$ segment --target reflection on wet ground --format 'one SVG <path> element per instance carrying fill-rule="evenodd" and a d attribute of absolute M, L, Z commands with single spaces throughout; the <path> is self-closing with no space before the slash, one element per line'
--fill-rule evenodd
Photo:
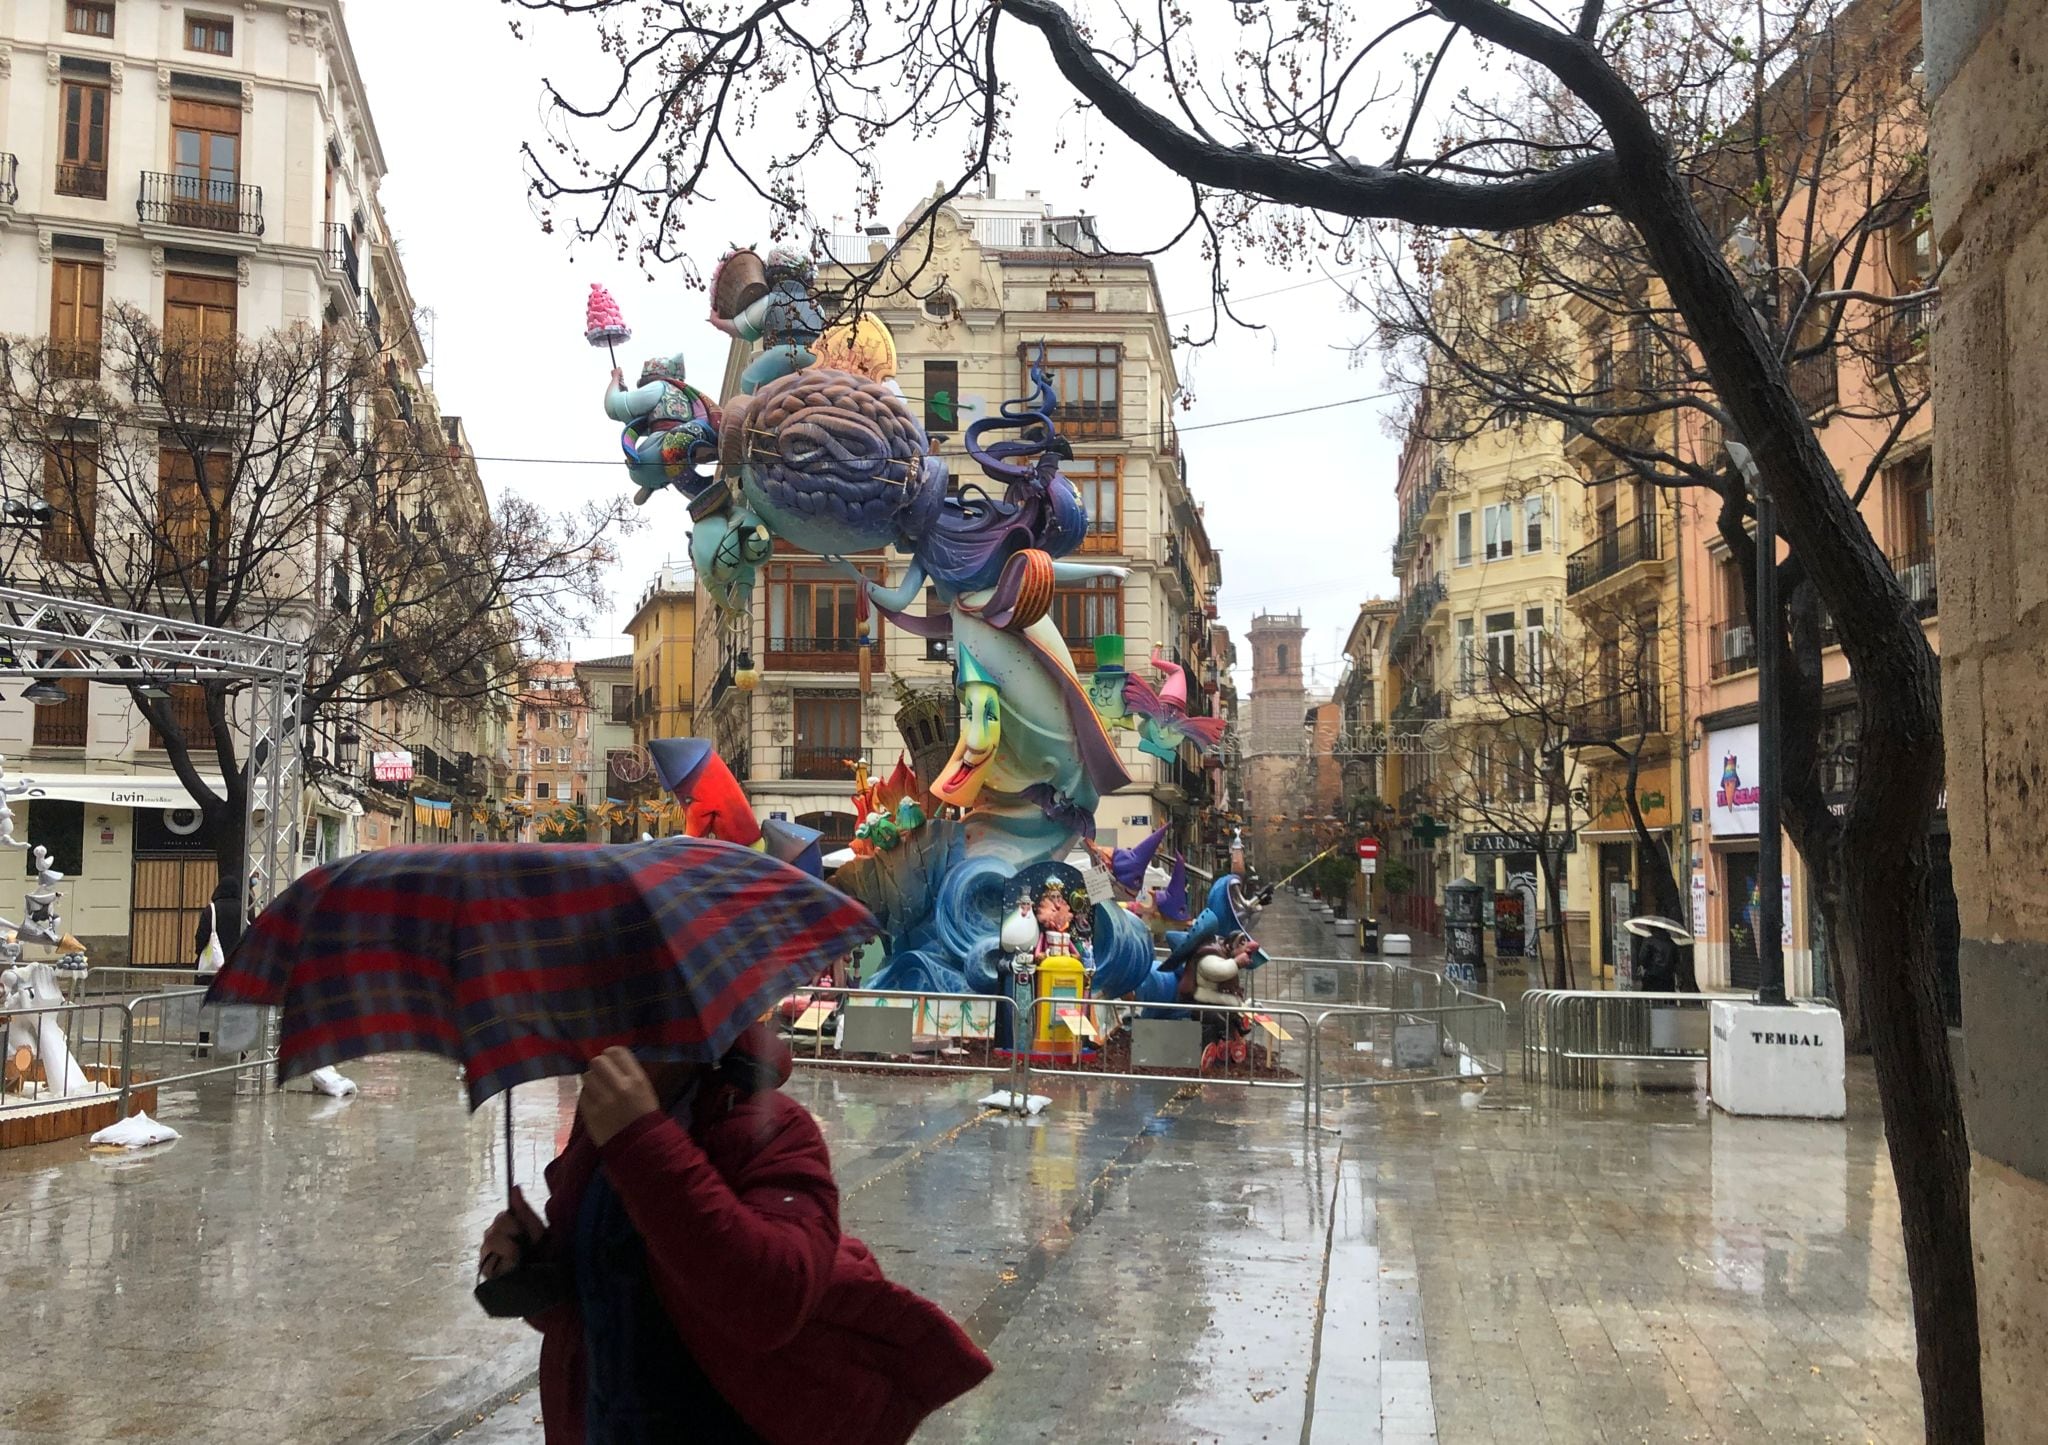
<path fill-rule="evenodd" d="M 1545 1096 L 1510 1082 L 1477 1094 L 1446 1085 L 1350 1099 L 1305 1132 L 1295 1095 L 1118 1083 L 1055 1084 L 1053 1110 L 1026 1122 L 975 1108 L 985 1082 L 801 1072 L 789 1087 L 824 1123 L 844 1189 L 844 1217 L 896 1277 L 954 1311 L 999 1361 L 994 1380 L 929 1423 L 920 1440 L 1189 1442 L 1908 1441 L 1920 1436 L 1896 1205 L 1866 1072 L 1855 1074 L 1847 1125 L 1727 1119 L 1686 1087 Z M 346 1105 L 295 1092 L 237 1099 L 223 1085 L 163 1101 L 183 1140 L 153 1154 L 100 1159 L 71 1142 L 0 1154 L 0 1287 L 15 1348 L 0 1406 L 0 1441 L 199 1440 L 401 1441 L 460 1425 L 466 1445 L 539 1441 L 530 1391 L 477 1421 L 468 1411 L 523 1383 L 535 1363 L 531 1332 L 484 1319 L 467 1297 L 476 1237 L 502 1197 L 493 1112 L 468 1118 L 448 1066 L 383 1058 L 352 1069 L 365 1091 Z M 517 1111 L 518 1173 L 535 1182 L 573 1112 L 573 1083 L 522 1089 Z M 1283 901 L 1261 931 L 1289 952 L 1327 944 L 1329 926 Z"/>

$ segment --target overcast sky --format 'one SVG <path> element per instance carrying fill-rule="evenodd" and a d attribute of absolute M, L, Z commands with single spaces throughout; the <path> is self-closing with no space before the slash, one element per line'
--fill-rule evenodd
<path fill-rule="evenodd" d="M 517 147 L 542 132 L 539 79 L 545 67 L 568 89 L 601 76 L 576 27 L 524 42 L 513 39 L 496 0 L 348 0 L 346 17 L 390 171 L 381 196 L 418 304 L 432 310 L 433 383 L 445 412 L 462 416 L 480 458 L 539 458 L 542 462 L 484 460 L 486 483 L 564 502 L 627 485 L 612 425 L 599 409 L 610 363 L 581 338 L 589 282 L 610 285 L 636 335 L 620 358 L 687 352 L 693 377 L 716 385 L 725 339 L 704 322 L 705 298 L 672 276 L 648 281 L 601 243 L 578 248 L 542 232 L 530 209 Z M 1247 258 L 1232 283 L 1235 296 L 1279 292 L 1238 308 L 1267 331 L 1225 330 L 1218 344 L 1176 358 L 1197 402 L 1179 421 L 1193 489 L 1224 558 L 1223 616 L 1240 641 L 1253 612 L 1301 610 L 1309 629 L 1310 686 L 1334 683 L 1344 633 L 1363 598 L 1390 594 L 1396 449 L 1383 420 L 1394 402 L 1375 399 L 1270 421 L 1243 419 L 1380 394 L 1386 387 L 1376 365 L 1353 366 L 1349 351 L 1368 323 L 1345 306 L 1342 289 L 1306 268 L 1287 271 Z M 1115 136 L 1096 184 L 1080 192 L 1072 155 L 1019 153 L 996 174 L 1001 195 L 1037 188 L 1057 210 L 1089 210 L 1109 246 L 1157 246 L 1185 209 L 1185 186 Z M 686 511 L 673 495 L 657 495 L 642 512 L 648 524 L 622 541 L 612 617 L 599 617 L 580 656 L 627 650 L 620 630 L 641 590 L 664 560 L 686 558 Z M 1005 72 L 1026 82 L 1020 134 L 1069 133 L 1079 126 L 1035 36 L 1011 35 Z M 1191 245 L 1156 262 L 1168 311 L 1196 311 L 1207 305 L 1206 267 Z M 759 215 L 735 204 L 728 215 L 699 208 L 692 251 L 707 270 L 725 244 L 759 238 Z M 884 174 L 891 222 L 906 217 L 939 176 L 910 162 Z M 824 212 L 828 186 L 811 176 L 812 205 Z M 1249 653 L 1241 653 L 1240 686 L 1249 684 Z"/>

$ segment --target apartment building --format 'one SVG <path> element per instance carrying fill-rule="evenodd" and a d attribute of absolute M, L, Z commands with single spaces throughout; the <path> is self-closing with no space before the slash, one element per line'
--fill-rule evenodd
<path fill-rule="evenodd" d="M 414 426 L 448 462 L 392 491 L 385 526 L 431 526 L 437 509 L 486 505 L 459 419 L 440 417 L 419 374 L 426 363 L 403 273 L 375 198 L 386 165 L 337 0 L 143 5 L 136 0 L 16 0 L 0 9 L 0 333 L 45 343 L 51 379 L 62 384 L 104 380 L 103 339 L 120 308 L 131 308 L 201 359 L 218 343 L 251 340 L 295 326 L 365 335 L 380 351 L 381 384 L 370 394 L 335 398 L 318 444 L 321 454 L 358 458 L 383 427 Z M 64 703 L 35 708 L 17 696 L 0 703 L 0 750 L 45 788 L 27 824 L 71 877 L 70 921 L 99 963 L 188 964 L 194 917 L 215 884 L 214 840 L 124 686 L 75 682 Z M 483 801 L 502 757 L 502 715 L 485 706 L 453 718 L 388 706 L 317 727 L 299 836 L 301 863 L 420 836 L 415 794 L 436 803 L 428 836 L 471 837 L 454 808 L 464 789 Z M 105 458 L 114 441 L 143 456 L 163 535 L 183 537 L 182 511 L 205 485 L 177 449 L 147 433 L 119 439 L 97 432 L 93 416 L 51 416 L 74 439 L 72 477 L 11 457 L 10 482 L 26 481 L 26 512 L 55 503 L 59 518 L 10 535 L 8 573 L 18 584 L 53 586 L 96 512 L 108 524 Z M 263 626 L 312 637 L 325 609 L 348 604 L 351 581 L 333 566 L 333 537 L 309 527 L 304 552 L 292 555 L 300 590 L 268 609 Z M 198 689 L 173 685 L 166 700 L 204 773 L 211 765 L 204 701 Z M 365 786 L 382 755 L 383 788 Z"/>
<path fill-rule="evenodd" d="M 1502 835 L 1570 828 L 1553 783 L 1570 680 L 1560 672 L 1573 657 L 1566 641 L 1566 561 L 1582 528 L 1583 507 L 1558 423 L 1503 408 L 1478 421 L 1432 414 L 1427 396 L 1412 420 L 1397 476 L 1398 529 L 1394 558 L 1403 596 L 1386 645 L 1393 694 L 1389 727 L 1407 741 L 1396 769 L 1395 818 L 1409 829 L 1401 848 L 1429 905 L 1407 923 L 1428 928 L 1443 884 L 1471 877 L 1508 901 L 1495 940 L 1509 956 L 1524 950 L 1542 918 L 1535 853 L 1497 850 Z M 1527 303 L 1517 296 L 1500 303 L 1512 310 Z"/>
<path fill-rule="evenodd" d="M 1918 68 L 1921 45 L 1920 6 L 1903 0 L 1854 6 L 1836 24 L 1859 32 L 1853 103 L 1860 100 L 1879 140 L 1830 147 L 1831 168 L 1814 215 L 1816 284 L 1905 301 L 1852 300 L 1837 345 L 1794 359 L 1791 379 L 1822 444 L 1896 573 L 1932 646 L 1939 651 L 1941 596 L 1935 547 L 1934 416 L 1925 364 L 1938 257 L 1921 166 L 1888 164 L 1925 151 L 1926 109 Z M 1741 576 L 1720 534 L 1714 498 L 1688 493 L 1677 505 L 1676 530 L 1683 583 L 1691 892 L 1702 984 L 1757 987 L 1761 965 L 1753 924 L 1759 878 L 1755 797 L 1757 721 L 1756 640 L 1748 623 Z M 1844 807 L 1855 779 L 1857 712 L 1848 664 L 1823 618 L 1821 784 L 1832 806 Z M 1795 995 L 1826 994 L 1830 983 L 1818 908 L 1803 861 L 1788 839 L 1782 851 L 1787 989 Z M 1927 841 L 1934 859 L 1939 984 L 1950 1025 L 1961 1023 L 1956 902 L 1950 875 L 1947 799 L 1944 792 Z M 1685 440 L 1702 455 L 1719 450 L 1721 438 L 1695 427 Z M 1871 238 L 1860 246 L 1833 242 L 1860 235 Z"/>
<path fill-rule="evenodd" d="M 640 781 L 640 756 L 635 739 L 635 658 L 631 653 L 577 662 L 573 672 L 589 712 L 584 795 L 594 816 L 588 840 L 622 842 L 637 838 L 642 830 L 637 818 L 615 810 L 632 802 L 630 779 Z"/>
<path fill-rule="evenodd" d="M 1140 670 L 1155 645 L 1188 669 L 1193 712 L 1213 712 L 1223 680 L 1210 625 L 1222 566 L 1192 492 L 1170 411 L 1179 385 L 1157 279 L 1147 260 L 1108 253 L 1087 216 L 1058 214 L 1036 194 L 1008 197 L 965 195 L 941 211 L 926 257 L 921 238 L 901 269 L 944 278 L 943 287 L 879 291 L 870 304 L 895 337 L 902 391 L 920 408 L 935 448 L 962 482 L 982 478 L 963 446 L 966 426 L 1022 393 L 1041 348 L 1059 398 L 1058 424 L 1075 453 L 1061 468 L 1080 489 L 1092 522 L 1078 558 L 1130 567 L 1130 575 L 1059 586 L 1052 612 L 1082 677 L 1094 669 L 1097 636 L 1121 634 L 1130 668 Z M 886 769 L 905 748 L 896 714 L 952 709 L 953 663 L 946 643 L 909 636 L 877 616 L 862 624 L 853 585 L 823 564 L 781 545 L 756 584 L 750 616 L 734 620 L 700 608 L 696 732 L 714 739 L 742 777 L 759 813 L 800 820 L 843 842 L 854 826 L 848 804 L 855 767 L 864 761 Z M 1098 840 L 1114 845 L 1170 822 L 1178 847 L 1207 847 L 1220 833 L 1211 769 L 1188 748 L 1171 763 L 1138 751 L 1135 732 L 1116 735 L 1132 783 L 1097 807 Z M 884 233 L 833 237 L 818 283 L 824 293 L 844 284 L 846 262 L 867 262 L 889 240 Z M 877 579 L 901 580 L 905 560 L 876 552 L 850 559 Z M 727 361 L 723 395 L 731 396 L 752 348 L 736 343 Z"/>

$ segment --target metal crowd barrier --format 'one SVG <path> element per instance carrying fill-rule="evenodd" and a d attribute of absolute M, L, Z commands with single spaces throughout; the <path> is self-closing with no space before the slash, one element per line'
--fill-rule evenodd
<path fill-rule="evenodd" d="M 127 1021 L 124 1036 L 121 1074 L 124 1115 L 130 1088 L 139 1082 L 162 1086 L 223 1074 L 249 1075 L 247 1081 L 262 1089 L 265 1068 L 276 1062 L 278 1010 L 264 1008 L 261 1029 L 253 1048 L 224 1061 L 211 1038 L 211 1026 L 201 1008 L 207 989 L 196 987 L 135 997 L 124 1004 Z"/>
<path fill-rule="evenodd" d="M 1108 1049 L 1098 1047 L 1093 1064 L 1079 1049 L 1073 1068 L 1052 1069 L 1032 1065 L 1025 1050 L 1016 1051 L 1024 1061 L 1023 1080 L 1026 1087 L 1034 1067 L 1055 1077 L 1216 1084 L 1245 1088 L 1289 1089 L 1302 1091 L 1304 1126 L 1310 1121 L 1315 1105 L 1317 1035 L 1309 1005 L 1272 1003 L 1216 1005 L 1191 1002 L 1153 1005 L 1087 998 L 1040 997 L 1026 1010 L 1033 1039 L 1041 1022 L 1050 1022 L 1062 1012 L 1073 1014 L 1098 1036 L 1106 1036 L 1127 1021 L 1131 1032 L 1131 1069 L 1122 1072 L 1108 1066 Z M 1233 1038 L 1232 1018 L 1245 1018 L 1251 1025 L 1243 1062 L 1233 1062 L 1227 1055 L 1215 1071 L 1202 1068 L 1204 1017 L 1224 1015 L 1224 1041 Z M 1262 1066 L 1270 1073 L 1283 1069 L 1298 1048 L 1302 1066 L 1293 1078 L 1259 1077 Z M 1106 1029 L 1095 1020 L 1110 1020 Z M 1299 1031 L 1288 1031 L 1289 1020 Z"/>
<path fill-rule="evenodd" d="M 921 1072 L 940 1070 L 1007 1077 L 1011 1090 L 1022 1092 L 1022 1060 L 997 1055 L 998 1020 L 1015 1015 L 1016 1002 L 1000 995 L 969 995 L 919 991 L 818 987 L 800 990 L 789 998 L 805 1001 L 799 1014 L 781 1021 L 796 1062 L 826 1067 L 859 1067 Z M 833 1053 L 827 1054 L 828 1032 Z"/>
<path fill-rule="evenodd" d="M 119 1093 L 122 1116 L 127 1116 L 132 1091 L 136 1086 L 173 1084 L 224 1073 L 247 1074 L 260 1086 L 261 1070 L 275 1062 L 276 1011 L 267 1009 L 257 1047 L 225 1061 L 202 1035 L 206 1030 L 199 1008 L 206 991 L 199 987 L 128 997 L 93 998 L 17 1010 L 1 1019 L 34 1020 L 57 1015 L 72 1060 L 109 1091 Z M 0 1113 L 19 1112 L 48 1104 L 50 1098 L 0 1098 Z"/>
<path fill-rule="evenodd" d="M 1525 1079 L 1544 1079 L 1553 1084 L 1580 1086 L 1599 1084 L 1602 1065 L 1611 1063 L 1695 1065 L 1708 1059 L 1710 1040 L 1707 1007 L 1718 996 L 1695 993 L 1533 989 L 1523 995 L 1522 1067 Z"/>

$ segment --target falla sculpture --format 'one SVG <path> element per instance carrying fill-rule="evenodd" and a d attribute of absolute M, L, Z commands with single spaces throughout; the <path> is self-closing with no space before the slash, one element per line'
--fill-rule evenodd
<path fill-rule="evenodd" d="M 746 614 L 756 571 L 779 544 L 835 565 L 858 585 L 864 605 L 916 637 L 950 639 L 961 718 L 958 743 L 937 776 L 919 781 L 911 810 L 901 811 L 901 780 L 885 809 L 863 802 L 861 843 L 832 880 L 871 909 L 887 934 L 889 954 L 872 987 L 992 994 L 1002 985 L 1005 921 L 1014 929 L 1020 881 L 1066 859 L 1094 835 L 1097 803 L 1130 781 L 1108 728 L 1050 612 L 1056 584 L 1127 574 L 1122 567 L 1070 560 L 1088 531 L 1087 509 L 1060 464 L 1072 455 L 1057 426 L 1058 401 L 1046 371 L 1032 366 L 1028 393 L 967 427 L 964 448 L 981 474 L 955 484 L 895 379 L 896 348 L 874 316 L 828 322 L 812 297 L 809 263 L 784 251 L 763 259 L 744 249 L 725 257 L 711 283 L 714 326 L 763 347 L 717 413 L 716 467 L 687 469 L 671 481 L 688 503 L 699 590 L 728 613 Z M 1171 1004 L 1187 954 L 1163 967 L 1155 962 L 1156 907 L 1142 914 L 1110 897 L 1084 906 L 1094 996 Z M 759 847 L 760 833 L 737 780 L 699 739 L 676 739 L 649 748 L 696 831 Z M 1108 711 L 1137 714 L 1148 750 L 1165 756 L 1184 739 L 1213 752 L 1221 723 L 1187 717 L 1185 682 L 1161 657 L 1162 689 L 1137 684 Z M 1258 909 L 1233 877 L 1218 880 L 1194 929 L 1246 931 Z M 907 562 L 894 586 L 870 577 L 844 559 L 888 547 Z"/>

